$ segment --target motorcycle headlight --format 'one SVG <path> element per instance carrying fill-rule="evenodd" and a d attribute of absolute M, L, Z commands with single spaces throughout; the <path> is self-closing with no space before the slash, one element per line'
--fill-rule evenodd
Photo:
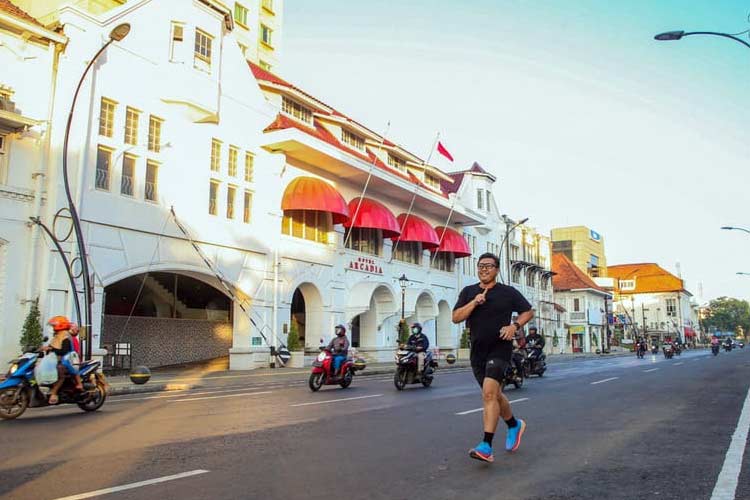
<path fill-rule="evenodd" d="M 326 359 L 326 353 L 324 352 L 322 352 L 318 355 L 317 360 L 317 361 L 322 362 Z"/>
<path fill-rule="evenodd" d="M 18 365 L 19 364 L 16 363 L 12 364 L 9 371 L 9 375 L 13 375 L 18 369 Z"/>

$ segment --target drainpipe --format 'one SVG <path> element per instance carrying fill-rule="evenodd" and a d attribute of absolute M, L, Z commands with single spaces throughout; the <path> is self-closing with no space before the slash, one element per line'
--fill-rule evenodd
<path fill-rule="evenodd" d="M 274 249 L 273 260 L 273 285 L 272 320 L 272 354 L 270 364 L 271 368 L 275 368 L 275 352 L 277 351 L 278 343 L 277 333 L 278 323 L 278 269 L 279 265 L 278 242 Z"/>
<path fill-rule="evenodd" d="M 38 169 L 31 175 L 34 182 L 34 199 L 32 212 L 34 217 L 41 219 L 42 190 L 43 190 L 50 156 L 52 123 L 53 116 L 59 53 L 56 42 L 48 41 L 50 84 L 47 115 L 42 154 L 40 155 Z M 37 271 L 39 267 L 38 258 L 38 250 L 40 235 L 40 228 L 38 224 L 31 224 L 31 237 L 27 270 L 28 281 L 25 294 L 27 302 L 37 299 L 39 292 Z M 81 323 L 81 318 L 77 318 L 77 322 Z"/>

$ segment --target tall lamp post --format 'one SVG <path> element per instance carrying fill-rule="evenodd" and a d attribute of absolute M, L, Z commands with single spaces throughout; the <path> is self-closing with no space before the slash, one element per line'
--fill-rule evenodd
<path fill-rule="evenodd" d="M 737 272 L 736 274 L 738 275 L 745 276 L 750 276 L 750 272 Z"/>
<path fill-rule="evenodd" d="M 505 218 L 506 226 L 506 231 L 503 239 L 500 245 L 501 252 L 504 247 L 505 249 L 507 265 L 506 267 L 507 273 L 507 279 L 505 282 L 505 284 L 509 285 L 511 281 L 510 271 L 511 267 L 510 265 L 509 242 L 508 237 L 515 229 L 521 225 L 525 224 L 530 218 L 526 217 L 511 227 L 509 223 L 510 221 L 509 219 Z M 501 283 L 502 281 L 502 272 L 501 275 Z"/>
<path fill-rule="evenodd" d="M 670 41 L 679 40 L 686 36 L 701 35 L 716 36 L 730 39 L 738 42 L 750 49 L 750 43 L 747 42 L 737 37 L 736 34 L 731 34 L 716 32 L 701 31 L 699 32 L 687 32 L 680 30 L 677 31 L 671 31 L 658 34 L 654 36 L 654 39 L 658 41 Z M 748 31 L 737 33 L 742 34 L 748 33 Z"/>
<path fill-rule="evenodd" d="M 409 279 L 404 274 L 399 278 L 399 282 L 401 289 L 401 322 L 405 322 L 405 291 L 409 283 Z"/>
<path fill-rule="evenodd" d="M 130 23 L 122 23 L 114 28 L 109 35 L 109 39 L 90 60 L 79 81 L 75 91 L 67 121 L 64 138 L 63 153 L 63 179 L 66 196 L 75 234 L 78 254 L 80 261 L 84 290 L 84 328 L 86 344 L 85 359 L 89 360 L 92 356 L 92 336 L 91 327 L 92 315 L 91 306 L 93 299 L 86 250 L 79 216 L 72 197 L 68 175 L 68 165 L 67 160 L 69 139 L 71 126 L 76 103 L 83 82 L 88 72 L 98 58 L 113 41 L 120 41 L 126 37 L 130 31 Z M 73 293 L 77 293 L 74 288 Z"/>
<path fill-rule="evenodd" d="M 750 234 L 750 230 L 746 229 L 747 228 L 728 226 L 722 226 L 721 229 L 724 230 L 736 230 L 745 232 L 749 234 Z"/>

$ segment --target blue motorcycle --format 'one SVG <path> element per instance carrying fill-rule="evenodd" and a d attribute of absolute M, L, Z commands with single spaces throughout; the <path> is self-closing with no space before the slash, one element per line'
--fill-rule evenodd
<path fill-rule="evenodd" d="M 29 407 L 33 408 L 49 406 L 48 397 L 37 384 L 34 377 L 34 367 L 44 354 L 37 352 L 27 352 L 10 363 L 10 368 L 4 380 L 0 381 L 0 419 L 14 419 L 22 415 Z M 83 391 L 76 389 L 75 384 L 72 377 L 66 376 L 58 393 L 59 399 L 58 404 L 74 404 L 84 411 L 91 412 L 98 410 L 105 402 L 108 390 L 108 386 L 104 375 L 98 372 L 100 362 L 91 360 L 80 363 L 79 368 L 79 374 L 83 383 Z"/>

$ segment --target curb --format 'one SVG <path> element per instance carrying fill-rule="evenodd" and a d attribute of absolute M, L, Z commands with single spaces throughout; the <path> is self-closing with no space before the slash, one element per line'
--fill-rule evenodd
<path fill-rule="evenodd" d="M 108 395 L 112 396 L 134 394 L 158 392 L 177 391 L 182 391 L 199 388 L 201 387 L 201 385 L 193 384 L 161 383 L 160 384 L 146 385 L 131 385 L 110 387 Z"/>

